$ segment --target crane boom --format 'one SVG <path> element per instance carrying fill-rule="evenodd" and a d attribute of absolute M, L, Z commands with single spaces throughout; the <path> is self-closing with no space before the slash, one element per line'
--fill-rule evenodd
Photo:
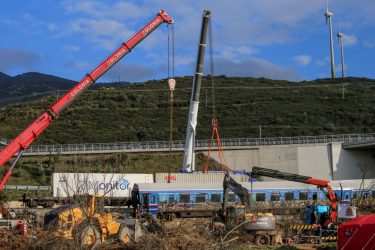
<path fill-rule="evenodd" d="M 173 24 L 173 21 L 165 11 L 161 10 L 153 20 L 152 20 L 126 42 L 125 42 L 112 54 L 107 58 L 96 68 L 78 83 L 66 94 L 43 113 L 20 134 L 0 152 L 0 167 L 2 166 L 19 151 L 24 150 L 55 120 L 68 105 L 72 102 L 90 86 L 101 76 L 113 66 L 122 58 L 127 54 L 139 43 L 160 25 L 165 22 L 169 24 Z"/>
<path fill-rule="evenodd" d="M 200 40 L 196 65 L 196 71 L 193 82 L 193 89 L 190 103 L 189 114 L 186 136 L 185 145 L 184 157 L 182 169 L 182 172 L 190 172 L 195 171 L 195 154 L 194 150 L 196 126 L 197 124 L 197 119 L 199 104 L 199 99 L 201 84 L 202 72 L 204 60 L 204 56 L 206 44 L 206 38 L 208 26 L 209 21 L 212 13 L 208 10 L 204 10 L 202 17 L 202 23 L 200 36 Z"/>
<path fill-rule="evenodd" d="M 336 216 L 337 214 L 338 201 L 336 196 L 332 188 L 328 183 L 330 182 L 327 180 L 316 179 L 308 176 L 299 175 L 290 173 L 282 172 L 278 170 L 271 169 L 258 167 L 252 167 L 251 177 L 257 176 L 261 176 L 268 177 L 285 180 L 303 183 L 315 185 L 321 190 L 326 189 L 327 191 L 326 195 L 330 202 L 331 211 L 330 212 L 329 217 L 326 223 L 327 224 L 332 222 L 333 223 L 337 222 Z"/>

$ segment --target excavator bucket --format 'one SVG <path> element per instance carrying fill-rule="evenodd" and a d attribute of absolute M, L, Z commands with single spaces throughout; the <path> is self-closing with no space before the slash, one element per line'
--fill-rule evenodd
<path fill-rule="evenodd" d="M 144 234 L 141 225 L 140 221 L 137 219 L 125 219 L 123 223 L 122 222 L 122 227 L 119 233 L 120 241 L 121 241 L 126 244 L 131 240 L 137 242 Z"/>
<path fill-rule="evenodd" d="M 134 225 L 134 239 L 137 243 L 139 239 L 139 238 L 143 236 L 144 235 L 141 225 L 140 221 L 137 219 L 136 218 Z"/>

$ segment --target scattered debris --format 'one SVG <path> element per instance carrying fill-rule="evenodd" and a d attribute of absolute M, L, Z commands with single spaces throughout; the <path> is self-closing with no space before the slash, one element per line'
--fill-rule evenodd
<path fill-rule="evenodd" d="M 177 249 L 181 250 L 188 249 L 219 249 L 220 242 L 217 240 L 210 227 L 211 223 L 210 219 L 195 219 L 177 219 L 173 221 L 164 223 L 165 232 L 155 232 L 146 234 L 138 244 L 131 244 L 127 246 L 127 249 L 143 249 L 141 250 L 156 249 L 170 250 Z"/>

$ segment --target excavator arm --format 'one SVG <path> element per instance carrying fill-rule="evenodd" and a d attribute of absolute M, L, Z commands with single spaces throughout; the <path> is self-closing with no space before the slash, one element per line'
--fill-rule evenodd
<path fill-rule="evenodd" d="M 61 112 L 100 77 L 113 66 L 122 58 L 127 54 L 139 43 L 160 25 L 165 22 L 169 24 L 173 24 L 173 21 L 165 11 L 161 10 L 153 20 L 152 20 L 131 38 L 126 42 L 125 42 L 112 54 L 106 59 L 96 68 L 84 78 L 66 94 L 43 113 L 20 134 L 0 152 L 0 167 L 4 165 L 9 160 L 18 152 L 22 151 L 28 148 L 31 143 L 61 114 Z M 5 174 L 6 179 L 1 182 L 0 191 L 10 174 Z"/>
<path fill-rule="evenodd" d="M 327 180 L 316 179 L 308 176 L 304 176 L 290 173 L 282 172 L 278 170 L 264 168 L 258 167 L 253 167 L 250 176 L 254 177 L 261 176 L 268 177 L 285 180 L 303 183 L 308 184 L 315 185 L 322 190 L 326 190 L 325 194 L 330 202 L 330 208 L 331 206 L 329 217 L 325 224 L 327 225 L 330 223 L 337 223 L 337 211 L 338 201 L 336 196 L 332 188 L 328 183 L 330 182 Z"/>
<path fill-rule="evenodd" d="M 239 197 L 242 205 L 244 205 L 247 212 L 250 208 L 250 196 L 248 190 L 245 188 L 240 184 L 233 179 L 229 174 L 225 174 L 224 180 L 223 183 L 223 194 L 224 192 L 222 207 L 222 214 L 224 215 L 228 205 L 229 191 L 231 191 Z"/>

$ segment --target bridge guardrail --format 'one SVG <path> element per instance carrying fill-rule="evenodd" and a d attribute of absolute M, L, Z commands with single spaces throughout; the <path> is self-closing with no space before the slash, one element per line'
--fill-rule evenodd
<path fill-rule="evenodd" d="M 35 191 L 49 191 L 51 190 L 51 186 L 40 186 L 22 185 L 4 185 L 3 190 L 18 190 Z"/>
<path fill-rule="evenodd" d="M 44 154 L 65 154 L 81 152 L 82 153 L 107 152 L 123 152 L 159 150 L 169 150 L 169 141 L 149 141 L 147 142 L 128 142 L 106 143 L 65 144 L 57 145 L 34 145 L 28 148 L 25 153 L 29 155 Z M 374 140 L 375 138 L 375 133 L 369 133 L 365 134 L 347 134 L 331 135 L 309 136 L 287 137 L 254 138 L 238 138 L 222 139 L 222 144 L 224 148 L 229 147 L 243 147 L 250 146 L 273 145 L 309 144 L 337 142 L 352 142 Z M 197 149 L 208 148 L 210 144 L 210 140 L 196 140 L 195 143 Z M 183 150 L 185 145 L 184 140 L 174 140 L 172 147 L 175 150 Z M 217 147 L 216 142 L 212 146 Z"/>

